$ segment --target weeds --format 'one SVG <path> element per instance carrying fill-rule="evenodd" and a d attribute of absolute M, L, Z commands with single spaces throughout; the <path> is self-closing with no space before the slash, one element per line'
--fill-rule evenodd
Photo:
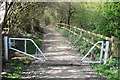
<path fill-rule="evenodd" d="M 107 77 L 105 78 L 116 80 L 120 80 L 120 78 L 118 74 L 119 69 L 118 66 L 119 68 L 118 64 L 119 66 L 119 61 L 115 59 L 108 59 L 106 64 L 92 64 L 92 67 L 100 73 L 98 74 L 103 74 Z"/>

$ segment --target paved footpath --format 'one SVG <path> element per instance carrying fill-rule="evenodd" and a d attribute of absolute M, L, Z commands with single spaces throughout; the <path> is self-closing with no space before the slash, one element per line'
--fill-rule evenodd
<path fill-rule="evenodd" d="M 43 41 L 42 42 L 41 49 L 45 55 L 48 59 L 58 59 L 55 61 L 47 61 L 44 63 L 42 63 L 38 60 L 34 60 L 30 65 L 26 66 L 23 72 L 22 71 L 23 77 L 21 78 L 30 78 L 28 79 L 37 78 L 102 78 L 102 76 L 98 75 L 98 73 L 94 70 L 93 70 L 89 64 L 80 63 L 82 62 L 79 59 L 80 59 L 84 56 L 82 55 L 78 52 L 77 51 L 71 42 L 60 34 L 60 33 L 55 30 L 51 28 L 47 28 L 49 27 L 45 28 L 44 27 L 44 32 L 45 32 Z M 70 60 L 72 59 L 77 59 L 79 60 Z"/>

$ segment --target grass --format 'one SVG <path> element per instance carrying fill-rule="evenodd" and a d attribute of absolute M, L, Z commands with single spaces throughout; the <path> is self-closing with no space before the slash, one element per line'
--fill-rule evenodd
<path fill-rule="evenodd" d="M 106 78 L 112 80 L 120 80 L 120 78 L 118 74 L 119 72 L 119 68 L 118 67 L 120 66 L 118 66 L 120 63 L 119 64 L 120 61 L 116 60 L 118 59 L 108 59 L 106 64 L 91 64 L 91 65 L 93 68 L 94 69 L 100 74 L 106 75 L 105 76 Z M 90 48 L 89 45 L 91 45 L 81 39 L 77 37 L 65 30 L 61 29 L 57 27 L 55 29 L 58 31 L 70 40 L 71 40 L 71 41 L 76 47 L 79 52 L 83 54 L 87 52 Z M 99 50 L 94 50 L 94 53 L 98 53 Z M 98 41 L 101 39 L 98 39 L 100 38 L 96 39 Z M 99 57 L 95 57 L 95 61 L 97 58 Z M 77 33 L 79 33 L 78 31 Z"/>
<path fill-rule="evenodd" d="M 32 58 L 27 56 L 24 56 L 22 57 L 18 60 L 13 60 L 9 63 L 8 63 L 5 65 L 9 66 L 9 71 L 7 71 L 7 74 L 2 77 L 4 78 L 20 78 L 21 76 L 21 74 L 20 74 L 23 69 L 25 64 L 29 64 L 33 59 Z"/>
<path fill-rule="evenodd" d="M 106 64 L 92 64 L 92 67 L 96 70 L 97 70 L 99 74 L 101 74 L 106 75 L 104 76 L 108 79 L 116 80 L 120 80 L 119 73 L 118 75 L 119 71 L 119 70 L 118 66 L 119 68 L 118 64 L 119 66 L 119 61 L 115 59 L 108 59 Z"/>

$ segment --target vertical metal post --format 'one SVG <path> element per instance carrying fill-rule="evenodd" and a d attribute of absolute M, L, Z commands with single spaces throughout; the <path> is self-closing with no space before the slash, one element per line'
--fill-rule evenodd
<path fill-rule="evenodd" d="M 106 41 L 105 53 L 104 58 L 104 63 L 105 65 L 108 57 L 109 45 L 109 41 Z"/>
<path fill-rule="evenodd" d="M 9 37 L 9 49 L 11 49 L 11 39 Z"/>
<path fill-rule="evenodd" d="M 37 51 L 37 47 L 36 49 L 35 56 L 37 57 L 38 56 Z"/>
<path fill-rule="evenodd" d="M 5 60 L 8 61 L 8 37 L 6 35 L 4 38 L 4 52 Z"/>
<path fill-rule="evenodd" d="M 26 52 L 26 41 L 25 39 L 24 48 L 25 54 Z"/>
<path fill-rule="evenodd" d="M 102 61 L 102 57 L 103 53 L 104 42 L 102 40 L 101 47 L 100 58 L 100 63 Z"/>

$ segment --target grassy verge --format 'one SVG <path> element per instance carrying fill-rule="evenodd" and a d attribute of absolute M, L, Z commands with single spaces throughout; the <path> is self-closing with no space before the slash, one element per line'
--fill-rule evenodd
<path fill-rule="evenodd" d="M 120 61 L 117 60 L 119 59 L 108 59 L 106 64 L 91 64 L 91 65 L 93 68 L 94 69 L 100 74 L 105 75 L 106 78 L 112 80 L 120 80 L 120 78 L 118 74 L 119 70 L 118 65 L 119 67 L 119 63 Z M 71 41 L 76 47 L 79 52 L 83 54 L 87 52 L 85 51 L 89 51 L 87 50 L 90 49 L 89 45 L 91 45 L 87 43 L 81 39 L 77 37 L 65 30 L 61 29 L 57 27 L 55 29 L 58 31 L 70 40 L 71 40 Z M 98 52 L 93 52 L 95 53 L 99 52 L 97 51 Z"/>
<path fill-rule="evenodd" d="M 3 76 L 3 79 L 7 78 L 5 79 L 9 78 L 7 79 L 12 78 L 20 78 L 21 76 L 20 72 L 23 70 L 24 66 L 25 65 L 30 63 L 33 59 L 31 57 L 25 56 L 24 57 L 20 57 L 19 60 L 13 60 L 9 63 L 5 64 L 8 66 L 7 74 Z"/>
<path fill-rule="evenodd" d="M 118 75 L 119 71 L 119 67 L 118 69 L 119 65 L 118 67 L 119 63 L 120 62 L 116 59 L 108 59 L 106 64 L 91 64 L 92 67 L 100 74 L 106 75 L 104 76 L 108 79 L 116 80 L 120 80 L 119 73 Z"/>

